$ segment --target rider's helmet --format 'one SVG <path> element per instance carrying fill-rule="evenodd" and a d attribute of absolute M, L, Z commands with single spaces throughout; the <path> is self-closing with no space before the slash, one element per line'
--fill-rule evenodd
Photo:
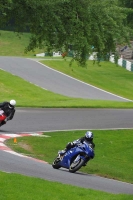
<path fill-rule="evenodd" d="M 91 131 L 87 131 L 85 134 L 85 139 L 88 141 L 92 141 L 93 139 L 93 133 Z"/>
<path fill-rule="evenodd" d="M 10 100 L 10 104 L 11 106 L 15 106 L 16 105 L 16 101 L 14 100 Z"/>

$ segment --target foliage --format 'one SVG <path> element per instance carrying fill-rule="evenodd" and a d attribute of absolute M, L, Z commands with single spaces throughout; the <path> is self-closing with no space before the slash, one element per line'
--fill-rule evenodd
<path fill-rule="evenodd" d="M 108 59 L 110 52 L 115 52 L 116 47 L 116 43 L 128 42 L 129 38 L 129 29 L 124 22 L 126 18 L 128 10 L 118 6 L 118 2 L 115 0 L 81 0 L 57 0 L 53 1 L 43 0 L 23 0 L 23 4 L 21 0 L 3 0 L 4 4 L 1 9 L 2 16 L 1 23 L 4 24 L 12 24 L 14 30 L 19 32 L 26 31 L 30 31 L 31 35 L 31 39 L 29 44 L 26 50 L 28 51 L 32 50 L 37 47 L 41 48 L 47 46 L 48 51 L 59 50 L 63 52 L 69 52 L 69 50 L 74 50 L 74 59 L 84 66 L 87 58 L 93 51 L 98 52 L 98 56 L 99 60 L 103 57 Z"/>
<path fill-rule="evenodd" d="M 133 27 L 133 0 L 119 0 L 120 5 L 121 5 L 126 8 L 130 8 L 129 11 L 127 18 L 127 22 L 129 26 L 131 26 L 132 29 Z"/>
<path fill-rule="evenodd" d="M 131 0 L 120 0 L 120 2 L 123 6 L 131 8 L 133 8 L 133 1 Z"/>

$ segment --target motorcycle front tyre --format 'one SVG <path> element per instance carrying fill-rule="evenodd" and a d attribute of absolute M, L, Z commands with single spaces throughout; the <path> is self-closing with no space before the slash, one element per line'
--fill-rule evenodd
<path fill-rule="evenodd" d="M 59 169 L 61 166 L 59 164 L 60 161 L 58 157 L 53 161 L 52 167 L 55 169 Z"/>
<path fill-rule="evenodd" d="M 73 161 L 71 164 L 69 168 L 69 172 L 73 173 L 79 170 L 84 164 L 84 160 L 82 159 L 80 159 L 80 162 L 74 167 L 72 167 Z"/>

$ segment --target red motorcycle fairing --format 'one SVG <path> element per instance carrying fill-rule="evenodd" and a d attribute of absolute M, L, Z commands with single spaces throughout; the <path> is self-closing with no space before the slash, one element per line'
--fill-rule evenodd
<path fill-rule="evenodd" d="M 4 121 L 6 118 L 6 114 L 5 116 L 4 111 L 0 110 L 0 122 Z"/>

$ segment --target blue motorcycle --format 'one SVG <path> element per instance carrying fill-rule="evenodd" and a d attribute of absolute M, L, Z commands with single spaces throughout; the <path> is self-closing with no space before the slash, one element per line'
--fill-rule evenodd
<path fill-rule="evenodd" d="M 91 159 L 93 159 L 95 155 L 94 152 L 93 148 L 85 142 L 83 142 L 74 147 L 69 150 L 64 154 L 60 151 L 59 150 L 58 155 L 54 161 L 52 165 L 53 168 L 58 169 L 62 167 L 65 168 L 69 169 L 70 170 L 68 171 L 73 173 L 79 170 L 82 166 L 86 166 L 87 162 Z"/>

